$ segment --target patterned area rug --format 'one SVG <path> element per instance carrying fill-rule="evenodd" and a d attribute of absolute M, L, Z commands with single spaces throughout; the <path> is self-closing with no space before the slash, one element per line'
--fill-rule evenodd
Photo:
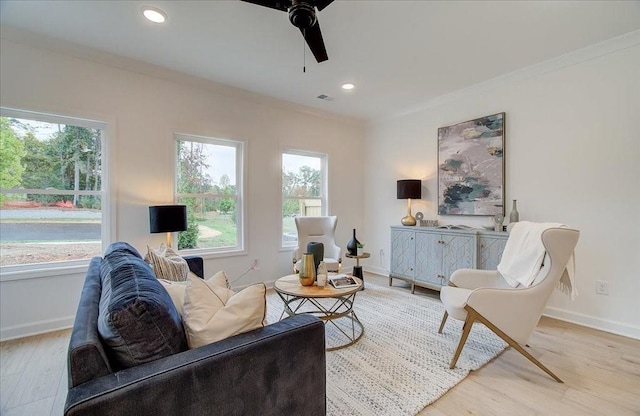
<path fill-rule="evenodd" d="M 461 334 L 461 322 L 449 318 L 442 335 L 437 333 L 444 309 L 439 301 L 418 295 L 412 295 L 407 289 L 396 289 L 367 283 L 367 288 L 356 295 L 354 310 L 364 326 L 364 335 L 357 344 L 327 353 L 327 414 L 331 416 L 414 415 L 436 400 L 466 377 L 470 371 L 478 369 L 505 349 L 506 343 L 481 324 L 474 325 L 455 369 L 448 368 Z M 270 290 L 267 297 L 267 322 L 276 322 L 284 311 L 282 301 L 274 291 Z M 331 326 L 327 325 L 327 344 L 331 345 L 341 334 Z"/>

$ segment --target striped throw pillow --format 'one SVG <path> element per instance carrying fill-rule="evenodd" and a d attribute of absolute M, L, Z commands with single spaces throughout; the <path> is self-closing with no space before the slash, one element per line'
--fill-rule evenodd
<path fill-rule="evenodd" d="M 158 250 L 148 247 L 148 252 L 145 259 L 151 266 L 157 278 L 173 281 L 184 281 L 188 279 L 189 268 L 185 259 L 183 258 L 170 247 L 165 246 L 165 244 L 162 244 Z"/>

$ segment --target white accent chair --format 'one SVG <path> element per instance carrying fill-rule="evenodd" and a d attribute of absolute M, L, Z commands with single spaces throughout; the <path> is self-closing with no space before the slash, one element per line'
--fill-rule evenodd
<path fill-rule="evenodd" d="M 542 232 L 541 238 L 546 252 L 545 261 L 532 285 L 528 287 L 511 287 L 497 271 L 462 269 L 455 271 L 450 278 L 450 286 L 442 288 L 440 297 L 446 309 L 438 332 L 442 333 L 448 316 L 464 322 L 462 333 L 457 349 L 450 364 L 450 368 L 454 369 L 474 322 L 478 321 L 482 323 L 528 359 L 558 382 L 563 381 L 524 349 L 533 331 L 537 325 L 550 295 L 559 282 L 574 251 L 579 237 L 579 231 L 567 228 L 550 228 Z"/>
<path fill-rule="evenodd" d="M 308 242 L 316 242 L 323 243 L 324 247 L 324 261 L 329 272 L 337 272 L 341 271 L 341 248 L 335 242 L 335 232 L 337 224 L 337 216 L 321 216 L 319 217 L 296 217 L 295 220 L 298 236 L 298 246 L 293 253 L 293 264 L 294 272 L 299 272 L 302 255 L 307 249 Z"/>

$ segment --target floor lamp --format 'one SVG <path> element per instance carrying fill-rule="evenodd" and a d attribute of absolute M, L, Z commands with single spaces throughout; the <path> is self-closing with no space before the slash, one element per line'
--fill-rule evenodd
<path fill-rule="evenodd" d="M 149 206 L 150 233 L 159 233 L 166 232 L 167 243 L 167 247 L 171 247 L 171 232 L 186 231 L 187 229 L 187 210 L 186 205 L 161 205 L 157 206 Z"/>
<path fill-rule="evenodd" d="M 421 199 L 421 180 L 417 179 L 408 179 L 406 180 L 397 180 L 397 199 L 407 199 L 408 201 L 407 207 L 408 211 L 406 216 L 402 218 L 401 223 L 406 226 L 416 226 L 416 219 L 412 216 L 411 209 L 411 199 Z"/>

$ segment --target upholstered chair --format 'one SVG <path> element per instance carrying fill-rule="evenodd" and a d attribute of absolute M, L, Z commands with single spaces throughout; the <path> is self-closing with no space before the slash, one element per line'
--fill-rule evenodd
<path fill-rule="evenodd" d="M 535 237 L 542 240 L 544 260 L 531 284 L 526 287 L 519 285 L 513 288 L 498 271 L 462 269 L 455 271 L 450 278 L 450 286 L 443 287 L 440 295 L 442 302 L 446 309 L 438 332 L 442 333 L 448 316 L 464 322 L 460 340 L 449 367 L 454 368 L 474 322 L 481 322 L 528 359 L 558 382 L 563 381 L 524 349 L 541 316 L 547 302 L 554 288 L 564 285 L 564 289 L 573 284 L 568 274 L 573 272 L 573 253 L 579 237 L 579 230 L 564 228 L 547 228 Z M 506 241 L 508 246 L 513 235 Z"/>
<path fill-rule="evenodd" d="M 324 245 L 324 261 L 329 272 L 339 272 L 341 265 L 341 248 L 335 243 L 335 232 L 337 224 L 337 216 L 321 216 L 319 217 L 296 217 L 295 221 L 298 237 L 298 246 L 293 253 L 293 267 L 296 274 L 300 269 L 300 265 L 302 254 L 306 252 L 308 242 L 318 242 Z"/>

